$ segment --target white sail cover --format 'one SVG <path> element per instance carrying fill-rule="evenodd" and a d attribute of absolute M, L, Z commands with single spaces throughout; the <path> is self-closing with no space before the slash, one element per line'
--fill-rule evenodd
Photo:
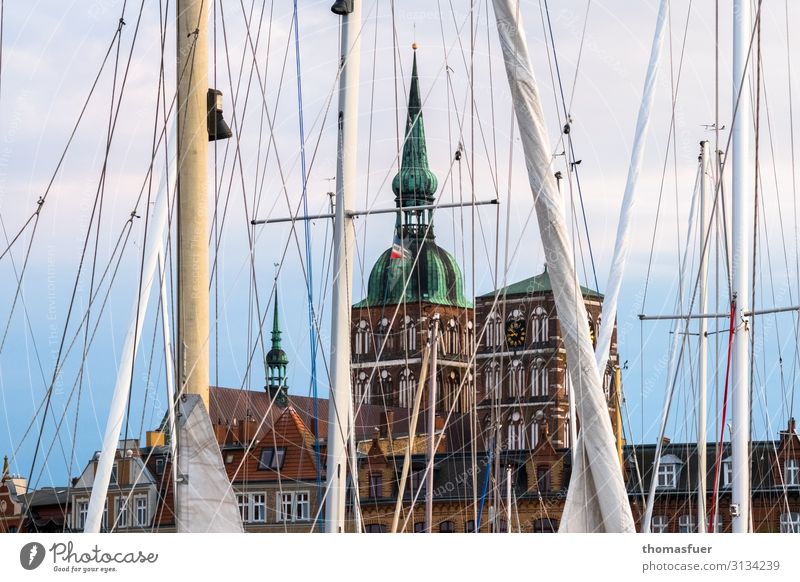
<path fill-rule="evenodd" d="M 200 396 L 192 394 L 182 396 L 179 400 L 179 421 L 177 425 L 179 449 L 178 463 L 181 482 L 177 483 L 175 509 L 177 531 L 191 533 L 243 533 L 243 528 L 236 500 L 224 467 L 220 450 L 211 423 Z"/>
<path fill-rule="evenodd" d="M 559 528 L 559 532 L 634 532 L 634 525 L 618 459 L 610 420 L 588 331 L 588 318 L 572 260 L 573 252 L 568 236 L 562 205 L 551 166 L 552 153 L 546 131 L 540 97 L 530 61 L 526 39 L 519 12 L 519 2 L 512 0 L 494 0 L 494 7 L 503 55 L 522 142 L 542 241 L 554 292 L 556 306 L 566 347 L 568 370 L 573 382 L 573 394 L 581 426 L 567 499 Z"/>

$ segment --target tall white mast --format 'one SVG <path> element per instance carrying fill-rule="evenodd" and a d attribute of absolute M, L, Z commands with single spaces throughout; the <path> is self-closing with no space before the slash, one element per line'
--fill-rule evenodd
<path fill-rule="evenodd" d="M 732 516 L 732 532 L 745 533 L 749 530 L 750 490 L 749 441 L 750 424 L 748 347 L 749 333 L 744 314 L 749 308 L 749 248 L 752 213 L 751 145 L 752 137 L 750 88 L 747 84 L 748 63 L 752 18 L 750 0 L 733 0 L 733 109 L 735 116 L 732 133 L 732 272 L 736 330 L 733 339 L 731 378 L 732 414 L 731 446 L 733 471 L 731 508 Z"/>
<path fill-rule="evenodd" d="M 699 343 L 698 366 L 699 383 L 697 409 L 697 444 L 698 466 L 697 498 L 698 532 L 706 532 L 707 458 L 706 442 L 707 420 L 706 392 L 707 386 L 707 319 L 702 316 L 699 320 L 698 339 Z M 703 315 L 707 312 L 708 253 L 705 247 L 708 230 L 710 195 L 712 191 L 710 184 L 711 167 L 709 142 L 704 140 L 701 144 L 700 166 L 701 164 L 698 238 L 700 247 L 699 302 L 699 315 Z"/>
<path fill-rule="evenodd" d="M 332 302 L 330 392 L 329 401 L 325 532 L 344 533 L 347 461 L 346 449 L 349 411 L 351 405 L 350 348 L 350 311 L 351 307 L 352 253 L 354 237 L 352 212 L 356 183 L 357 121 L 360 57 L 361 0 L 352 0 L 352 12 L 342 15 L 341 28 L 339 104 L 338 109 L 338 157 L 336 181 L 336 204 L 334 224 L 334 268 Z M 337 6 L 348 2 L 337 2 Z"/>
<path fill-rule="evenodd" d="M 208 64 L 207 25 L 209 0 L 176 0 L 177 26 L 177 134 L 178 170 L 177 252 L 178 284 L 177 309 L 177 358 L 178 382 L 181 392 L 200 395 L 208 411 L 209 373 L 209 338 L 208 203 L 208 139 L 207 120 Z"/>
<path fill-rule="evenodd" d="M 427 446 L 427 461 L 425 511 L 425 531 L 430 534 L 433 530 L 432 519 L 433 508 L 435 443 L 435 413 L 437 394 L 437 370 L 439 327 L 439 315 L 434 313 L 431 333 L 431 352 L 429 386 L 429 396 L 427 422 L 428 441 Z"/>

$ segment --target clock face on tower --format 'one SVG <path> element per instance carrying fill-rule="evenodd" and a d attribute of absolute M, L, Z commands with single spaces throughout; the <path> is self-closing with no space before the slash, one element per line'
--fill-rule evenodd
<path fill-rule="evenodd" d="M 526 337 L 526 324 L 524 319 L 515 319 L 507 322 L 506 327 L 506 343 L 511 348 L 519 348 L 524 345 Z"/>

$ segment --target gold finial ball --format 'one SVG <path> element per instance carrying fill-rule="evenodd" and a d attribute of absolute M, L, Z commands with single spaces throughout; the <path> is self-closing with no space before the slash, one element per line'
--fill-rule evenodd
<path fill-rule="evenodd" d="M 415 42 L 413 43 L 412 44 L 412 48 L 413 50 L 417 50 L 417 43 Z"/>

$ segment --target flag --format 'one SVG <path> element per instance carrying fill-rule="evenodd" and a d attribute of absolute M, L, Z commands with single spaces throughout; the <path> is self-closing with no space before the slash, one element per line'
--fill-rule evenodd
<path fill-rule="evenodd" d="M 392 247 L 391 252 L 390 259 L 398 259 L 402 258 L 406 259 L 410 257 L 409 251 L 403 246 L 403 242 L 400 236 L 395 236 Z"/>

